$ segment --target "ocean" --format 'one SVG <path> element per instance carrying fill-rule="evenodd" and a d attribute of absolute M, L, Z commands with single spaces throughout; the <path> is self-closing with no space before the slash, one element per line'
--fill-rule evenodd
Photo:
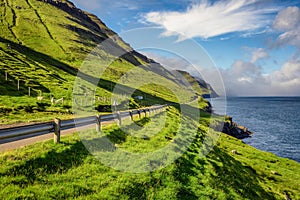
<path fill-rule="evenodd" d="M 292 159 L 300 163 L 300 97 L 228 97 L 226 103 L 226 114 L 233 117 L 233 121 L 248 128 L 248 129 L 255 133 L 249 138 L 243 139 L 244 142 L 258 149 L 274 153 L 279 156 Z M 216 107 L 215 112 L 218 113 L 222 113 L 222 108 L 218 108 L 219 103 L 224 100 L 217 98 L 212 100 L 213 107 Z"/>

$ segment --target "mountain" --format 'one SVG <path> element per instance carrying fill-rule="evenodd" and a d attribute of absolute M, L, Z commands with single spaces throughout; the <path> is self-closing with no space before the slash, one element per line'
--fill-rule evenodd
<path fill-rule="evenodd" d="M 210 84 L 206 82 L 201 78 L 192 76 L 191 74 L 185 71 L 179 70 L 177 70 L 175 71 L 182 75 L 185 79 L 186 80 L 189 82 L 196 93 L 196 94 L 205 98 L 215 98 L 220 96 L 215 92 L 215 91 Z"/>
<path fill-rule="evenodd" d="M 149 82 L 153 75 L 159 84 L 150 83 L 136 90 L 133 96 L 142 95 L 148 97 L 146 101 L 140 103 L 147 105 L 155 103 L 173 102 L 177 96 L 165 87 L 174 87 L 176 91 L 181 90 L 183 98 L 188 101 L 196 95 L 190 90 L 182 90 L 180 85 L 174 76 L 163 68 L 160 64 L 135 51 L 114 32 L 107 27 L 103 22 L 94 15 L 76 8 L 74 4 L 65 0 L 1 0 L 0 7 L 1 12 L 0 29 L 0 77 L 0 109 L 3 119 L 8 113 L 13 115 L 11 121 L 23 121 L 32 118 L 43 120 L 36 112 L 47 112 L 49 118 L 60 113 L 64 114 L 62 118 L 67 117 L 72 105 L 73 85 L 79 69 L 88 55 L 100 44 L 107 41 L 114 48 L 97 52 L 99 57 L 103 60 L 114 57 L 121 52 L 126 52 L 113 61 L 102 76 L 95 95 L 108 101 L 96 101 L 96 107 L 112 104 L 109 100 L 112 94 L 112 89 L 121 77 L 135 69 L 136 76 L 131 85 L 135 86 L 138 81 L 145 81 L 140 76 L 148 77 Z M 64 98 L 64 105 L 51 105 L 50 98 L 57 100 Z M 36 96 L 42 96 L 43 101 L 39 102 Z M 16 120 L 19 113 L 21 118 Z M 7 123 L 4 118 L 2 122 Z"/>

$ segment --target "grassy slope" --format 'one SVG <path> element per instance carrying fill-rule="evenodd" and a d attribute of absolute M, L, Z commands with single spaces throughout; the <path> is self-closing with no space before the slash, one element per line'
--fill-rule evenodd
<path fill-rule="evenodd" d="M 71 136 L 63 137 L 62 144 L 54 145 L 49 141 L 40 143 L 13 151 L 0 154 L 0 174 L 1 178 L 0 187 L 0 196 L 7 198 L 58 199 L 179 199 L 283 199 L 286 192 L 293 199 L 299 199 L 299 185 L 300 175 L 299 164 L 293 161 L 278 157 L 270 153 L 259 151 L 230 136 L 221 135 L 220 139 L 212 151 L 204 159 L 198 156 L 205 127 L 199 129 L 195 140 L 190 146 L 188 151 L 172 164 L 166 167 L 150 173 L 133 174 L 116 171 L 102 164 L 89 154 L 76 134 Z M 119 147 L 131 152 L 152 151 L 154 147 L 162 147 L 174 137 L 170 134 L 178 125 L 178 114 L 175 108 L 170 108 L 167 128 L 148 140 L 138 139 L 130 135 L 126 135 L 116 125 L 111 125 L 104 128 L 104 133 Z M 135 123 L 146 127 L 151 122 L 151 118 L 145 118 Z M 237 150 L 238 154 L 231 154 L 232 149 Z M 156 120 L 163 116 L 157 116 Z M 272 171 L 276 171 L 275 175 Z"/>
<path fill-rule="evenodd" d="M 79 11 L 69 2 L 67 8 L 59 8 L 43 1 L 31 0 L 0 0 L 0 11 L 1 15 L 0 28 L 0 123 L 12 123 L 20 121 L 33 121 L 48 120 L 54 117 L 68 118 L 71 117 L 68 113 L 71 103 L 73 88 L 73 82 L 77 74 L 77 70 L 81 65 L 87 54 L 106 38 L 115 34 L 93 15 Z M 134 83 L 145 81 L 141 77 L 147 74 L 148 80 L 154 75 L 160 84 L 151 84 L 145 85 L 137 90 L 135 95 L 146 95 L 149 101 L 144 104 L 162 103 L 176 99 L 175 95 L 170 91 L 166 89 L 163 85 L 171 86 L 180 90 L 180 87 L 175 82 L 150 72 L 146 72 L 151 68 L 147 59 L 135 53 L 130 53 L 113 62 L 103 75 L 98 87 L 96 95 L 108 100 L 111 95 L 112 86 L 119 80 L 122 75 L 133 69 L 135 70 L 135 77 L 132 84 L 126 87 L 134 86 Z M 65 106 L 51 106 L 50 101 L 51 95 L 56 99 L 65 98 Z M 132 49 L 117 36 L 115 43 L 119 45 L 119 49 Z M 37 104 L 37 98 L 41 93 L 44 98 L 45 108 L 41 109 Z M 187 90 L 183 90 L 182 96 L 187 101 L 191 99 L 194 94 Z M 101 51 L 98 56 L 105 58 L 110 56 L 111 52 Z M 112 102 L 108 101 L 96 102 L 96 106 L 101 105 L 108 105 Z M 33 108 L 33 112 L 27 112 L 25 107 L 29 107 Z M 17 86 L 18 78 L 20 81 L 20 91 L 17 90 Z M 28 97 L 28 87 L 31 87 L 31 97 Z M 5 73 L 8 73 L 8 81 L 5 80 Z M 143 65 L 143 67 L 137 67 L 137 65 Z"/>
<path fill-rule="evenodd" d="M 187 81 L 188 81 L 195 92 L 200 95 L 203 94 L 208 94 L 211 92 L 206 88 L 204 88 L 200 86 L 196 79 L 187 72 L 179 70 L 176 71 L 183 76 L 186 80 Z"/>

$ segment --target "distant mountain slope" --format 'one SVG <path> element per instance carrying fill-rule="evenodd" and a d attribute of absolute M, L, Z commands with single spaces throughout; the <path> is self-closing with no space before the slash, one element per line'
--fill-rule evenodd
<path fill-rule="evenodd" d="M 110 97 L 112 91 L 112 86 L 125 74 L 134 68 L 137 75 L 144 76 L 149 70 L 153 73 L 160 79 L 166 81 L 155 85 L 148 84 L 136 91 L 137 95 L 147 94 L 150 104 L 161 101 L 176 101 L 176 95 L 166 89 L 163 85 L 167 86 L 171 85 L 179 90 L 181 86 L 176 82 L 176 78 L 159 64 L 135 51 L 114 32 L 107 27 L 103 22 L 94 15 L 83 11 L 75 7 L 73 3 L 63 0 L 0 0 L 0 78 L 0 94 L 1 96 L 0 107 L 7 108 L 18 111 L 25 106 L 35 106 L 37 101 L 36 97 L 40 95 L 44 97 L 43 101 L 49 104 L 51 96 L 56 99 L 65 98 L 65 105 L 70 108 L 73 89 L 73 84 L 79 68 L 86 57 L 98 44 L 112 37 L 110 43 L 117 52 L 128 52 L 114 61 L 101 78 L 96 94 L 100 97 Z M 108 51 L 104 49 L 99 55 L 104 59 L 119 53 Z M 190 90 L 184 90 L 182 96 L 188 100 L 192 98 L 196 95 Z M 108 101 L 96 102 L 96 104 L 109 104 L 112 102 Z M 57 110 L 63 111 L 57 106 L 50 111 Z M 32 96 L 28 97 L 29 88 Z M 18 81 L 21 86 L 18 91 Z M 7 74 L 8 80 L 5 79 Z"/>
<path fill-rule="evenodd" d="M 198 77 L 195 77 L 188 73 L 188 72 L 180 70 L 175 70 L 179 73 L 190 83 L 194 90 L 195 92 L 196 90 L 197 95 L 202 96 L 205 98 L 214 98 L 219 96 L 214 90 L 211 86 L 211 85 L 206 82 L 202 79 Z"/>

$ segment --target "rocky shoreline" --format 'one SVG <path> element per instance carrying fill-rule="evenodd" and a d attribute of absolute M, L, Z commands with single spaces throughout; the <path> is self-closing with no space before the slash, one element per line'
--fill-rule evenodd
<path fill-rule="evenodd" d="M 221 131 L 219 130 L 223 130 L 221 132 L 229 135 L 234 137 L 238 139 L 242 139 L 246 138 L 251 137 L 252 133 L 253 135 L 254 133 L 250 131 L 245 127 L 238 124 L 232 121 L 232 117 L 228 116 L 226 116 L 225 122 L 218 125 L 218 129 L 216 126 L 216 130 Z M 204 108 L 204 111 L 209 113 L 212 114 L 217 114 L 213 112 L 213 108 L 209 101 L 208 100 L 208 104 L 206 108 Z"/>
<path fill-rule="evenodd" d="M 228 117 L 225 123 L 224 124 L 222 131 L 224 133 L 232 136 L 239 139 L 243 139 L 249 137 L 254 133 L 250 131 L 245 127 L 237 124 L 232 121 L 232 117 Z"/>

